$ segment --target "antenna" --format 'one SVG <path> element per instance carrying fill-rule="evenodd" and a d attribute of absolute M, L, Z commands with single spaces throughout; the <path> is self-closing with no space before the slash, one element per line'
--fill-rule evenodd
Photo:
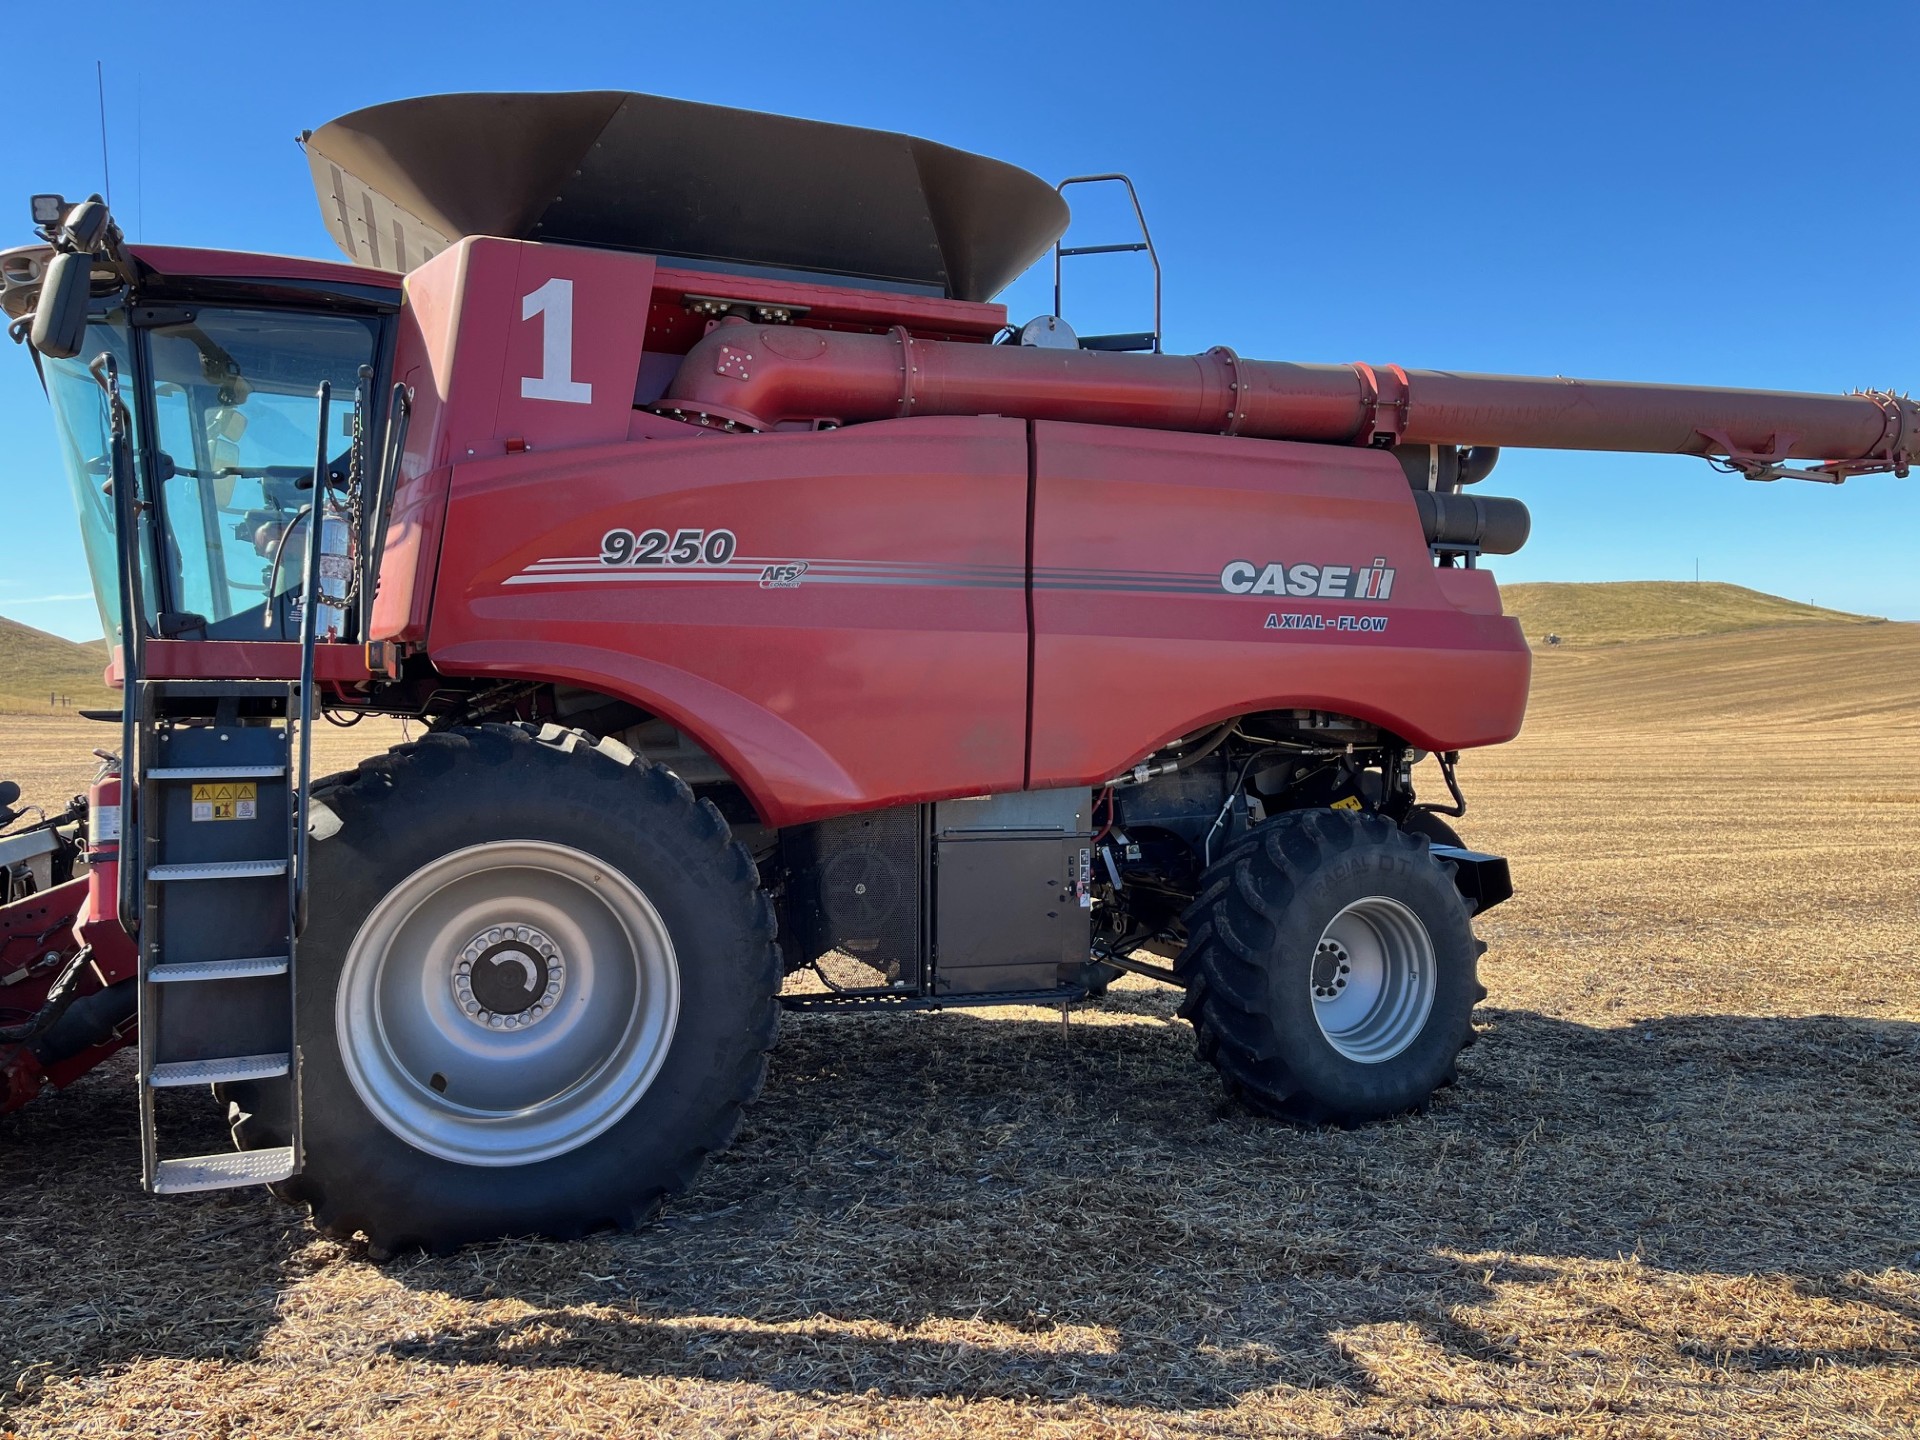
<path fill-rule="evenodd" d="M 112 204 L 105 107 L 103 62 L 96 60 L 96 76 L 99 101 L 99 109 L 103 172 L 103 195 L 110 210 Z"/>

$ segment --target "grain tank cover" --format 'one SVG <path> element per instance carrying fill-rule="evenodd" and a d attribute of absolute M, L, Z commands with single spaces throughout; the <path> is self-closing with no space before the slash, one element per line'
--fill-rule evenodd
<path fill-rule="evenodd" d="M 342 249 L 359 264 L 403 272 L 461 237 L 485 235 L 630 250 L 697 261 L 775 267 L 975 301 L 988 300 L 1048 249 L 1067 224 L 1068 208 L 1049 184 L 1014 166 L 909 136 L 640 94 L 603 92 L 455 94 L 395 101 L 352 112 L 303 137 L 326 225 Z"/>

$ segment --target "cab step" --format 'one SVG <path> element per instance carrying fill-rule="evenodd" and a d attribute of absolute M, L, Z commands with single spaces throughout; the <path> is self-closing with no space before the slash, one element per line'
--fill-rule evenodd
<path fill-rule="evenodd" d="M 156 882 L 207 881 L 269 877 L 285 874 L 289 864 L 285 859 L 258 860 L 152 865 L 146 871 L 146 879 Z"/>
<path fill-rule="evenodd" d="M 150 967 L 147 977 L 149 983 L 158 984 L 269 977 L 287 974 L 290 959 L 285 955 L 271 956 L 157 964 Z"/>
<path fill-rule="evenodd" d="M 156 1063 L 150 1067 L 147 1082 L 150 1087 L 159 1088 L 268 1079 L 288 1075 L 292 1059 L 288 1053 L 279 1053 Z"/>
<path fill-rule="evenodd" d="M 286 1147 L 222 1154 L 174 1158 L 158 1161 L 151 1189 L 156 1194 L 180 1194 L 274 1183 L 288 1179 L 297 1171 L 294 1147 Z"/>
<path fill-rule="evenodd" d="M 230 781 L 280 778 L 286 774 L 285 765 L 228 765 L 224 766 L 178 766 L 158 767 L 147 772 L 147 778 L 164 781 Z"/>

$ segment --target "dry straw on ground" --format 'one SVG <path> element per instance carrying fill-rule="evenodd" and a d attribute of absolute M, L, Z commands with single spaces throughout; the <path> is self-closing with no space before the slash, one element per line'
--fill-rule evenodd
<path fill-rule="evenodd" d="M 43 1436 L 361 1434 L 378 1436 L 889 1435 L 905 1440 L 1046 1436 L 1879 1436 L 1912 1432 L 1920 1418 L 1920 993 L 1919 635 L 1901 625 L 1704 638 L 1541 656 L 1534 718 L 1516 745 L 1467 760 L 1470 838 L 1512 854 L 1521 897 L 1486 919 L 1488 1004 L 1461 1079 L 1427 1115 L 1347 1133 L 1276 1128 L 1226 1107 L 1164 991 L 1130 981 L 1063 1031 L 1056 1012 L 790 1022 L 764 1103 L 694 1191 L 643 1233 L 566 1245 L 516 1242 L 378 1267 L 258 1194 L 156 1201 L 138 1193 L 132 1087 L 125 1064 L 1 1122 L 0 1427 Z M 182 1142 L 217 1144 L 219 1120 L 198 1096 L 169 1094 L 162 1121 Z"/>

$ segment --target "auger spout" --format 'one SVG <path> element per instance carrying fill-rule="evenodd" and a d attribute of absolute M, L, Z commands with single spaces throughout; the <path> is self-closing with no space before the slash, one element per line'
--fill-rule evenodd
<path fill-rule="evenodd" d="M 1193 356 L 1121 354 L 914 339 L 903 327 L 881 336 L 729 321 L 717 327 L 689 351 L 659 408 L 756 431 L 791 422 L 830 421 L 845 424 L 903 416 L 983 414 L 1337 444 L 1479 446 L 1686 454 L 1719 459 L 1759 479 L 1793 475 L 1833 481 L 1876 470 L 1904 474 L 1920 449 L 1920 409 L 1908 398 L 1879 391 L 1842 396 L 1542 377 L 1479 375 L 1361 364 L 1335 365 L 1246 360 L 1223 348 Z M 1789 460 L 1815 462 L 1811 470 L 1785 470 Z"/>

